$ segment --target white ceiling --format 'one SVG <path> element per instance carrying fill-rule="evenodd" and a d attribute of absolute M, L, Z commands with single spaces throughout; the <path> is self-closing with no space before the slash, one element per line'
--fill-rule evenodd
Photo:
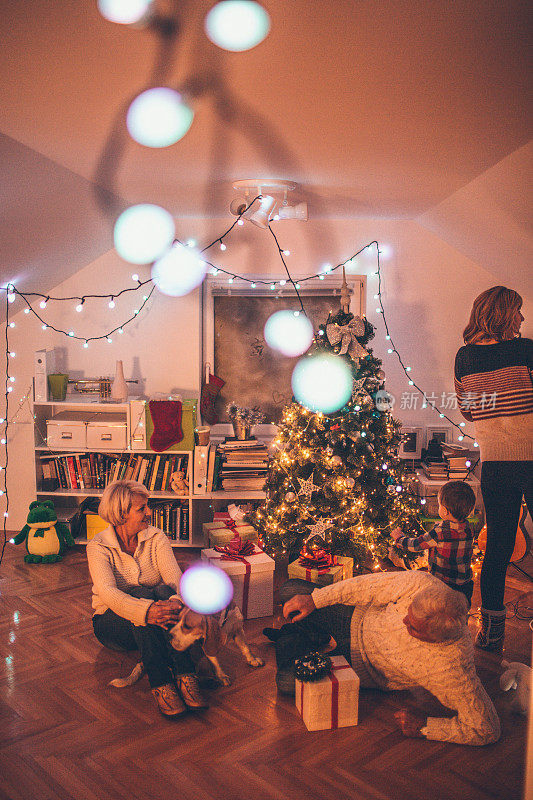
<path fill-rule="evenodd" d="M 226 217 L 234 179 L 262 176 L 293 180 L 300 184 L 298 198 L 309 202 L 310 219 L 322 217 L 414 219 L 501 277 L 503 254 L 511 252 L 527 271 L 532 252 L 530 214 L 531 124 L 529 2 L 518 0 L 342 0 L 326 3 L 303 0 L 261 0 L 271 17 L 273 29 L 265 41 L 248 53 L 227 53 L 214 46 L 203 33 L 203 20 L 214 0 L 168 0 L 161 5 L 172 14 L 179 32 L 165 42 L 152 30 L 138 30 L 106 22 L 99 14 L 94 0 L 0 0 L 3 24 L 0 67 L 3 77 L 0 125 L 2 262 L 0 280 L 18 279 L 28 291 L 46 275 L 51 287 L 112 247 L 112 225 L 118 209 L 139 200 L 161 202 L 177 217 Z M 194 98 L 195 120 L 186 138 L 165 150 L 150 150 L 130 141 L 124 126 L 124 112 L 132 98 L 145 87 L 162 84 L 184 89 Z"/>

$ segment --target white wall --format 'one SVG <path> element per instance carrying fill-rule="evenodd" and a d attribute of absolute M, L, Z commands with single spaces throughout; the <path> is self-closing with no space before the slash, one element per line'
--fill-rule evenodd
<path fill-rule="evenodd" d="M 274 228 L 282 248 L 291 250 L 288 264 L 295 278 L 318 272 L 325 261 L 337 265 L 374 238 L 391 254 L 382 259 L 382 294 L 391 335 L 406 364 L 412 366 L 412 378 L 428 392 L 435 392 L 438 403 L 442 392 L 453 392 L 453 363 L 474 297 L 494 283 L 494 276 L 412 221 L 365 220 L 282 222 Z M 198 291 L 184 298 L 166 298 L 156 290 L 143 313 L 109 344 L 104 340 L 84 349 L 81 343 L 47 330 L 31 315 L 24 314 L 19 305 L 14 306 L 16 328 L 10 330 L 10 349 L 16 351 L 16 358 L 10 360 L 11 373 L 17 378 L 10 399 L 10 418 L 15 412 L 32 379 L 34 351 L 42 348 L 55 349 L 58 359 L 57 369 L 78 378 L 114 374 L 115 359 L 123 359 L 126 378 L 135 377 L 142 381 L 132 393 L 180 392 L 185 397 L 198 397 L 200 374 L 200 295 Z M 377 291 L 375 248 L 358 259 L 353 272 L 368 275 L 367 317 L 378 327 L 371 347 L 383 361 L 388 389 L 398 398 L 394 413 L 407 424 L 431 425 L 443 423 L 433 411 L 421 409 L 420 398 L 416 408 L 400 408 L 402 393 L 412 391 L 394 356 L 388 356 L 383 323 L 373 296 Z M 272 235 L 248 224 L 235 228 L 227 240 L 228 248 L 224 254 L 215 246 L 207 256 L 213 263 L 241 274 L 282 278 L 283 270 Z M 31 415 L 26 404 L 10 428 L 8 483 L 10 502 L 8 529 L 17 531 L 25 522 L 29 503 L 35 498 Z M 35 302 L 34 307 L 51 324 L 87 337 L 101 335 L 128 318 L 146 290 L 124 295 L 111 312 L 106 301 L 86 301 L 82 314 L 74 312 L 75 301 L 50 305 L 43 313 Z M 111 250 L 58 287 L 47 286 L 46 276 L 42 275 L 42 290 L 59 296 L 80 295 L 88 292 L 109 293 L 134 285 L 130 274 L 138 272 L 142 280 L 150 276 L 147 268 L 131 268 Z M 234 220 L 182 220 L 176 225 L 179 238 L 195 237 L 203 244 L 221 234 Z M 525 301 L 523 335 L 533 335 L 531 302 Z M 457 423 L 462 419 L 457 411 L 448 413 Z"/>

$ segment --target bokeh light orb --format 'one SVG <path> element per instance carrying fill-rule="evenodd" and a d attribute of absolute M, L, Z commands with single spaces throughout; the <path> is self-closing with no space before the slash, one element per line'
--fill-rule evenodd
<path fill-rule="evenodd" d="M 144 19 L 147 15 L 150 9 L 153 4 L 153 0 L 98 0 L 98 8 L 103 17 L 112 22 L 123 24 L 134 24 Z"/>
<path fill-rule="evenodd" d="M 152 279 L 162 293 L 172 296 L 184 296 L 201 284 L 205 277 L 207 266 L 199 251 L 193 247 L 188 247 L 176 242 L 162 257 L 155 262 L 152 268 Z"/>
<path fill-rule="evenodd" d="M 188 132 L 193 120 L 194 113 L 179 93 L 172 89 L 164 87 L 159 87 L 144 91 L 134 99 L 128 110 L 126 119 L 128 130 L 133 139 L 139 143 L 148 147 L 160 148 L 169 146 L 180 140 Z"/>
<path fill-rule="evenodd" d="M 151 204 L 140 204 L 129 207 L 117 219 L 114 229 L 114 241 L 116 250 L 123 259 L 134 264 L 148 264 L 157 259 L 171 247 L 175 233 L 174 221 L 170 213 L 159 206 Z"/>
<path fill-rule="evenodd" d="M 226 50 L 236 52 L 244 51 L 254 47 L 266 38 L 270 29 L 270 18 L 266 10 L 259 4 L 250 0 L 223 0 L 213 7 L 206 17 L 205 22 L 205 30 L 208 37 L 213 43 Z"/>
<path fill-rule="evenodd" d="M 186 605 L 197 613 L 204 614 L 211 614 L 219 612 L 229 604 L 233 596 L 233 586 L 230 579 L 226 573 L 218 567 L 208 564 L 199 563 L 192 566 L 183 573 L 179 586 L 180 595 Z"/>
<path fill-rule="evenodd" d="M 271 315 L 265 324 L 264 333 L 265 340 L 269 346 L 287 356 L 292 357 L 301 355 L 308 350 L 313 339 L 313 327 L 308 317 L 302 313 L 289 310 L 281 310 Z"/>
<path fill-rule="evenodd" d="M 351 369 L 344 359 L 334 355 L 324 354 L 319 354 L 301 358 L 296 365 L 292 375 L 292 387 L 295 398 L 298 402 L 314 412 L 332 413 L 343 407 L 349 400 L 351 396 L 353 379 Z"/>

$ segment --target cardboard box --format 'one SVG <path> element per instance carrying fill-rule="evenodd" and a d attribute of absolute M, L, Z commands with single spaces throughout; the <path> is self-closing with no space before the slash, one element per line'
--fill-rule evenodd
<path fill-rule="evenodd" d="M 331 660 L 333 665 L 331 673 L 318 681 L 310 682 L 303 682 L 296 679 L 295 703 L 304 723 L 309 731 L 334 729 L 358 725 L 359 678 L 343 656 L 332 656 Z"/>
<path fill-rule="evenodd" d="M 85 513 L 86 535 L 87 541 L 89 541 L 110 525 L 98 515 L 93 513 Z"/>
<path fill-rule="evenodd" d="M 225 571 L 230 578 L 234 588 L 234 601 L 241 611 L 245 619 L 273 616 L 273 578 L 275 561 L 262 551 L 257 551 L 254 555 L 246 556 L 243 561 L 239 560 L 226 560 L 222 558 L 223 554 L 211 548 L 201 550 L 201 558 Z"/>

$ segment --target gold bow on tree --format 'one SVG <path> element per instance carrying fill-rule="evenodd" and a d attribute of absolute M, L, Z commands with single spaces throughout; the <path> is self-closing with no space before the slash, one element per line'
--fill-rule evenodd
<path fill-rule="evenodd" d="M 326 324 L 326 333 L 329 343 L 334 347 L 340 342 L 341 346 L 338 354 L 343 355 L 348 353 L 354 362 L 358 364 L 359 360 L 369 354 L 357 340 L 356 336 L 363 336 L 365 332 L 365 325 L 361 317 L 355 316 L 347 325 L 341 326 L 335 323 Z"/>

